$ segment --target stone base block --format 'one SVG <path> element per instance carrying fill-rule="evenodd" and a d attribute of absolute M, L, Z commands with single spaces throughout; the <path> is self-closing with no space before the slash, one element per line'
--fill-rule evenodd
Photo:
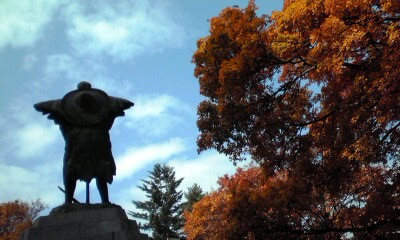
<path fill-rule="evenodd" d="M 129 220 L 125 212 L 120 206 L 112 204 L 74 204 L 63 205 L 53 209 L 48 216 L 42 216 L 35 220 L 32 227 L 23 233 L 20 240 L 148 240 L 148 235 L 140 233 L 138 226 L 134 220 Z"/>

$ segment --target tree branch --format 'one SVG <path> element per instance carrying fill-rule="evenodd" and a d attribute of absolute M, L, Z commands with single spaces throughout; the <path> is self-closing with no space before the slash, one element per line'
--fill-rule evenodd
<path fill-rule="evenodd" d="M 289 229 L 285 227 L 277 227 L 280 229 L 268 229 L 267 231 L 270 233 L 287 233 L 297 235 L 320 235 L 328 233 L 346 233 L 350 232 L 354 233 L 359 232 L 370 232 L 375 230 L 387 224 L 393 224 L 400 227 L 400 218 L 394 218 L 392 219 L 386 219 L 379 221 L 377 221 L 373 223 L 363 227 L 333 228 L 312 229 L 306 230 L 297 230 Z"/>
<path fill-rule="evenodd" d="M 384 20 L 385 21 L 400 21 L 400 17 L 387 17 L 383 18 Z"/>
<path fill-rule="evenodd" d="M 339 110 L 335 109 L 321 117 L 317 118 L 313 120 L 301 123 L 292 123 L 290 124 L 291 126 L 304 127 L 311 124 L 326 120 L 326 119 L 335 114 L 335 113 Z"/>

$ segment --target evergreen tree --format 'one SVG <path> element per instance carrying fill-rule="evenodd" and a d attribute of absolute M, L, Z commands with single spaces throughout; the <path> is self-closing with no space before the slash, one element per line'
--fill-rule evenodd
<path fill-rule="evenodd" d="M 148 180 L 142 180 L 143 184 L 138 187 L 146 193 L 147 201 L 132 201 L 132 202 L 138 210 L 142 210 L 142 212 L 129 211 L 129 215 L 135 218 L 146 220 L 147 222 L 141 226 L 142 229 L 147 230 L 152 230 L 154 239 L 160 239 L 179 238 L 180 233 L 183 226 L 182 209 L 181 198 L 182 200 L 182 191 L 177 190 L 183 179 L 184 178 L 175 179 L 175 173 L 174 168 L 164 164 L 156 164 L 148 176 Z"/>
<path fill-rule="evenodd" d="M 197 183 L 195 183 L 190 187 L 188 188 L 187 192 L 184 193 L 184 197 L 186 200 L 186 201 L 183 205 L 183 210 L 193 211 L 192 210 L 192 208 L 194 204 L 202 199 L 206 194 L 202 189 Z"/>

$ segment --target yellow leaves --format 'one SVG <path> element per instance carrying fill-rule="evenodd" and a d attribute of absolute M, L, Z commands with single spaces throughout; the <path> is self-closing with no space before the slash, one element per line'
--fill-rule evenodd
<path fill-rule="evenodd" d="M 400 1 L 398 0 L 381 0 L 382 4 L 382 9 L 387 12 L 391 14 L 399 14 L 400 10 Z"/>
<path fill-rule="evenodd" d="M 367 40 L 366 35 L 367 37 L 367 32 L 363 31 L 363 29 L 360 29 L 356 27 L 354 28 L 352 28 L 351 31 L 346 32 L 344 41 L 343 42 L 341 48 L 344 51 L 351 51 L 358 47 L 359 46 Z"/>
<path fill-rule="evenodd" d="M 400 23 L 398 22 L 393 22 L 388 28 L 387 34 L 388 40 L 389 41 L 387 41 L 389 45 L 393 45 L 392 46 L 397 44 L 398 46 L 400 43 Z"/>
<path fill-rule="evenodd" d="M 342 20 L 335 16 L 331 15 L 325 19 L 318 30 L 323 38 L 316 39 L 319 40 L 328 40 L 331 38 L 335 39 L 342 36 L 343 32 L 344 31 L 346 26 Z M 315 33 L 316 32 L 312 33 L 315 34 Z"/>
<path fill-rule="evenodd" d="M 223 211 L 223 207 L 225 206 L 226 198 L 226 194 L 223 192 L 214 192 L 209 195 L 203 198 L 193 206 L 192 212 L 185 212 L 185 216 L 186 222 L 184 229 L 186 233 L 189 240 L 216 239 L 223 239 L 224 227 L 227 226 L 227 222 L 224 218 Z"/>
<path fill-rule="evenodd" d="M 343 39 L 344 31 L 345 33 L 346 28 L 345 24 L 341 20 L 333 16 L 329 16 L 331 17 L 326 18 L 319 28 L 315 28 L 310 35 L 310 41 L 313 46 L 309 53 L 308 57 L 315 61 L 320 62 L 319 67 L 325 69 L 332 69 L 331 65 L 335 65 L 335 58 L 339 58 L 340 63 L 344 62 L 343 61 L 343 57 L 340 51 Z"/>
<path fill-rule="evenodd" d="M 288 28 L 292 26 L 299 27 L 303 24 L 307 26 L 309 22 L 311 22 L 315 13 L 321 10 L 323 0 L 298 0 L 294 1 L 291 1 L 282 12 L 274 12 L 272 16 L 273 20 L 278 22 L 278 25 L 281 25 L 282 28 Z"/>
<path fill-rule="evenodd" d="M 277 55 L 284 56 L 285 54 L 283 53 L 288 52 L 289 52 L 295 48 L 298 44 L 298 39 L 300 38 L 300 34 L 296 32 L 292 33 L 287 32 L 282 34 L 277 35 L 273 42 L 272 41 L 271 47 Z"/>
<path fill-rule="evenodd" d="M 342 17 L 346 14 L 354 14 L 359 13 L 364 10 L 372 8 L 373 4 L 374 4 L 374 0 L 325 0 L 325 9 L 327 14 L 336 16 L 341 18 Z"/>
<path fill-rule="evenodd" d="M 385 33 L 388 37 L 388 44 L 399 42 L 399 30 L 398 21 L 389 28 L 387 32 L 385 31 L 384 18 L 389 17 L 393 17 L 381 11 L 380 6 L 375 0 L 322 0 L 318 1 L 296 0 L 291 0 L 283 10 L 272 15 L 273 24 L 268 32 L 271 39 L 271 45 L 276 55 L 283 59 L 293 59 L 300 54 L 302 59 L 307 59 L 310 64 L 318 64 L 315 73 L 309 75 L 317 78 L 332 73 L 336 76 L 340 76 L 345 73 L 344 62 L 357 64 L 369 58 L 374 58 L 374 54 L 378 54 L 386 39 L 383 38 Z M 394 7 L 400 5 L 400 1 L 394 1 L 388 0 L 383 2 L 383 6 L 390 6 Z"/>
<path fill-rule="evenodd" d="M 346 6 L 346 0 L 327 0 L 329 1 L 325 1 L 325 9 L 326 13 L 334 15 L 340 15 L 347 9 Z"/>
<path fill-rule="evenodd" d="M 370 143 L 371 139 L 367 136 L 362 136 L 364 137 L 359 138 L 356 142 L 349 146 L 343 151 L 342 156 L 351 160 L 354 160 L 364 162 L 368 160 L 371 160 L 371 155 L 373 155 L 374 154 L 373 149 L 370 148 Z"/>
<path fill-rule="evenodd" d="M 198 49 L 197 52 L 200 53 L 204 53 L 206 51 L 207 43 L 207 37 L 203 38 L 201 38 L 197 41 L 197 45 Z"/>

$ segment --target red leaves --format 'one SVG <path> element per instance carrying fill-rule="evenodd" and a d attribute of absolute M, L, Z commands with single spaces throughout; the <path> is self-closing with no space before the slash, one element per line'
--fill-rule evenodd
<path fill-rule="evenodd" d="M 299 176 L 299 173 L 279 173 L 272 177 L 266 177 L 260 167 L 253 167 L 246 170 L 238 169 L 235 175 L 222 177 L 219 181 L 219 189 L 211 193 L 195 204 L 193 210 L 185 213 L 186 222 L 185 231 L 188 235 L 188 239 L 244 239 L 249 236 L 259 239 L 273 239 L 298 236 L 302 239 L 310 239 L 310 235 L 319 238 L 339 238 L 349 232 L 356 234 L 361 233 L 372 236 L 391 236 L 393 229 L 386 225 L 396 221 L 396 217 L 399 213 L 399 201 L 394 193 L 396 187 L 391 183 L 385 183 L 385 179 L 389 179 L 390 172 L 381 167 L 362 168 L 355 174 L 351 174 L 355 181 L 349 181 L 343 174 L 340 180 L 346 181 L 346 187 L 339 184 L 340 192 L 336 191 L 332 194 L 326 192 L 327 184 L 323 181 L 331 181 L 336 179 L 328 179 L 317 182 L 309 172 Z"/>
<path fill-rule="evenodd" d="M 45 209 L 45 204 L 39 200 L 37 200 L 29 204 L 29 203 L 18 200 L 12 202 L 0 203 L 0 238 L 10 240 L 19 240 L 22 232 L 28 228 L 32 225 L 32 221 L 36 218 L 41 211 Z"/>

